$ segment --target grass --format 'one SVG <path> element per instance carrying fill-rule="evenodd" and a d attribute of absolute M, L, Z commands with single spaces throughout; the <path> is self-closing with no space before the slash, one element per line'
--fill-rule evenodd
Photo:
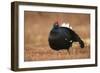
<path fill-rule="evenodd" d="M 34 47 L 30 45 L 26 45 L 25 51 L 25 55 L 24 58 L 25 56 L 25 61 L 34 61 L 49 60 L 56 60 L 71 59 L 81 59 L 90 58 L 90 48 L 89 43 L 86 43 L 85 41 L 85 47 L 84 48 L 80 48 L 78 45 L 77 47 L 78 43 L 74 43 L 72 47 L 70 48 L 69 52 L 65 49 L 66 50 L 62 50 L 56 51 L 47 46 L 43 46 L 43 47 L 36 46 Z"/>

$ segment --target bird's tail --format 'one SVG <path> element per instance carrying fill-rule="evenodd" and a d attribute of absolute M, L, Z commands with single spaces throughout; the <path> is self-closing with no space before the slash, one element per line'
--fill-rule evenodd
<path fill-rule="evenodd" d="M 81 48 L 84 48 L 84 43 L 81 39 L 79 42 Z"/>

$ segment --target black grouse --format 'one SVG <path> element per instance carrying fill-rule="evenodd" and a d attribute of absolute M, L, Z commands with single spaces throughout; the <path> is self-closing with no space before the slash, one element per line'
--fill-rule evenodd
<path fill-rule="evenodd" d="M 79 42 L 81 48 L 84 48 L 84 43 L 81 39 L 72 29 L 65 27 L 60 27 L 58 23 L 59 22 L 55 22 L 52 29 L 51 29 L 48 40 L 49 44 L 52 49 L 57 50 L 65 49 L 69 50 L 69 49 L 72 45 L 73 42 Z"/>

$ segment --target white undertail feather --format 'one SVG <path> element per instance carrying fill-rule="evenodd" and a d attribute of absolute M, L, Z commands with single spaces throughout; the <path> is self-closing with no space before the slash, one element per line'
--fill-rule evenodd
<path fill-rule="evenodd" d="M 69 23 L 65 24 L 67 23 L 62 23 L 60 27 L 66 27 L 72 29 L 72 28 Z"/>

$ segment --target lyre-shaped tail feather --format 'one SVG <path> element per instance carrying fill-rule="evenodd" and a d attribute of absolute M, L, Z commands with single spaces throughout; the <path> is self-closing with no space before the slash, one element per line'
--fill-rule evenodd
<path fill-rule="evenodd" d="M 81 48 L 84 48 L 84 43 L 81 39 L 79 42 Z"/>

